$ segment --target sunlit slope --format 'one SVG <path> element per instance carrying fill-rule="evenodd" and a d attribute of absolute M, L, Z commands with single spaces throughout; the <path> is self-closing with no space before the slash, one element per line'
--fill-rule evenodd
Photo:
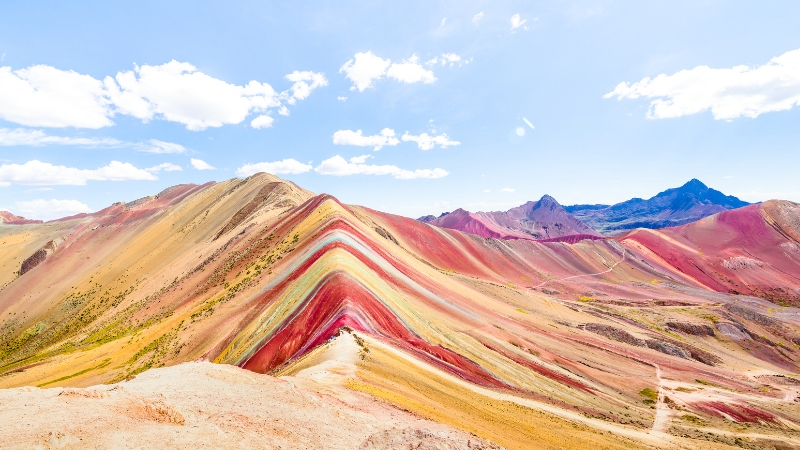
<path fill-rule="evenodd" d="M 341 356 L 327 351 L 343 332 L 353 332 L 362 348 L 347 385 L 515 449 L 607 444 L 609 448 L 656 442 L 677 435 L 693 435 L 699 426 L 714 430 L 716 444 L 733 443 L 735 439 L 789 439 L 800 422 L 800 411 L 791 399 L 797 396 L 798 326 L 795 308 L 778 309 L 758 298 L 719 293 L 634 239 L 585 241 L 575 244 L 496 240 L 434 227 L 410 219 L 343 204 L 328 195 L 315 196 L 287 182 L 262 174 L 205 186 L 183 186 L 137 204 L 115 206 L 95 215 L 48 224 L 2 228 L 12 258 L 25 258 L 56 238 L 65 237 L 42 262 L 1 289 L 2 344 L 0 385 L 85 385 L 124 379 L 152 367 L 201 358 L 273 374 L 292 375 Z M 577 421 L 584 428 L 569 442 L 559 439 Z M 537 437 L 545 423 L 559 431 Z M 599 438 L 598 429 L 620 436 Z M 1 264 L 17 264 L 4 256 Z"/>
<path fill-rule="evenodd" d="M 176 314 L 190 289 L 177 284 L 232 237 L 215 240 L 216 234 L 236 218 L 236 213 L 254 201 L 261 201 L 262 209 L 255 212 L 251 221 L 266 220 L 311 197 L 308 192 L 269 175 L 260 175 L 244 181 L 237 180 L 201 186 L 177 186 L 152 197 L 128 204 L 118 204 L 92 215 L 45 224 L 1 228 L 7 243 L 20 242 L 19 248 L 10 249 L 11 254 L 33 254 L 41 243 L 61 241 L 54 252 L 32 270 L 17 278 L 0 291 L 0 311 L 3 345 L 0 351 L 1 371 L 15 371 L 32 364 L 39 368 L 35 371 L 12 372 L 26 381 L 13 382 L 14 376 L 0 378 L 3 383 L 37 384 L 48 381 L 48 374 L 60 377 L 93 367 L 86 375 L 106 372 L 105 376 L 87 381 L 104 381 L 107 377 L 126 373 L 120 366 L 138 351 L 137 346 L 128 344 L 134 334 L 145 341 L 153 332 L 163 334 L 185 319 Z M 37 237 L 31 240 L 18 238 L 19 234 Z"/>
<path fill-rule="evenodd" d="M 645 251 L 652 259 L 661 261 L 690 277 L 698 283 L 716 291 L 757 296 L 782 306 L 800 306 L 800 211 L 800 205 L 791 202 L 776 200 L 723 212 L 686 225 L 658 230 L 648 230 L 642 229 L 631 232 L 619 239 Z"/>

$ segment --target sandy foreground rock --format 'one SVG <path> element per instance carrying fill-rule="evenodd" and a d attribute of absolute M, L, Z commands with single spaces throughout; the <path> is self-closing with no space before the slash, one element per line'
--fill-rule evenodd
<path fill-rule="evenodd" d="M 27 387 L 0 390 L 0 448 L 105 448 L 126 449 L 149 448 L 234 448 L 291 449 L 496 449 L 500 447 L 458 430 L 424 419 L 343 387 L 317 383 L 309 379 L 275 377 L 253 373 L 234 366 L 195 362 L 147 371 L 130 381 L 86 388 L 60 388 L 42 389 Z"/>

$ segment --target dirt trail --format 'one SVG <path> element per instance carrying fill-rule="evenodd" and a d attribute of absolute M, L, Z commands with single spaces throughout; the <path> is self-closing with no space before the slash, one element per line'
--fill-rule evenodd
<path fill-rule="evenodd" d="M 557 281 L 561 281 L 583 277 L 586 277 L 600 275 L 613 271 L 616 267 L 616 266 L 625 261 L 627 252 L 627 251 L 623 246 L 622 254 L 622 258 L 618 261 L 614 263 L 611 267 L 604 271 L 595 273 L 577 275 L 566 277 L 554 279 L 549 279 L 533 287 L 535 289 L 541 287 L 550 282 Z"/>
<path fill-rule="evenodd" d="M 669 409 L 664 402 L 665 393 L 664 393 L 663 380 L 661 376 L 661 370 L 659 365 L 653 364 L 656 369 L 656 375 L 658 382 L 658 393 L 656 405 L 655 404 L 656 411 L 651 431 L 651 433 L 664 433 L 669 417 Z"/>

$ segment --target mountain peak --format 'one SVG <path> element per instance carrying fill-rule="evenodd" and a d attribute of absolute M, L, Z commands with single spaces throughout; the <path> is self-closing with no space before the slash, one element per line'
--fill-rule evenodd
<path fill-rule="evenodd" d="M 678 189 L 681 191 L 699 192 L 709 189 L 706 185 L 697 179 L 693 178 Z"/>
<path fill-rule="evenodd" d="M 549 195 L 546 194 L 542 196 L 538 202 L 541 205 L 554 204 L 559 205 L 558 201 L 553 197 Z"/>

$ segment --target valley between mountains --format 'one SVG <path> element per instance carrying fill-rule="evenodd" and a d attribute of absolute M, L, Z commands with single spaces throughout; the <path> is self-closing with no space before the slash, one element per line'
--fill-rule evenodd
<path fill-rule="evenodd" d="M 167 447 L 329 448 L 598 448 L 800 448 L 800 205 L 781 200 L 722 208 L 691 222 L 675 215 L 676 226 L 658 229 L 630 228 L 608 237 L 577 219 L 559 228 L 545 225 L 565 209 L 546 198 L 503 215 L 474 216 L 495 235 L 481 235 L 481 229 L 453 230 L 436 217 L 431 224 L 341 202 L 332 196 L 315 193 L 263 172 L 242 180 L 172 187 L 156 195 L 91 213 L 38 224 L 15 216 L 0 225 L 0 379 L 1 419 L 28 429 L 14 438 L 5 426 L 1 442 L 20 442 L 20 446 L 103 448 L 104 441 L 151 434 Z M 612 207 L 576 210 L 586 218 L 610 217 Z M 549 212 L 529 221 L 535 205 Z M 670 202 L 682 203 L 683 193 L 671 194 Z M 467 211 L 454 219 L 474 222 Z"/>

